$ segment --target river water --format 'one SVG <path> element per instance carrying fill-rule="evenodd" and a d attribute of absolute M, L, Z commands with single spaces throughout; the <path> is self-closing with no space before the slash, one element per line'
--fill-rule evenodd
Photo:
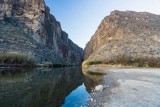
<path fill-rule="evenodd" d="M 104 79 L 99 79 L 95 79 L 94 76 L 83 75 L 81 68 L 82 67 L 67 67 L 67 68 L 41 69 L 43 68 L 31 69 L 20 69 L 0 70 L 0 107 L 77 107 L 86 106 L 90 98 L 90 94 L 91 90 L 93 90 L 95 86 L 102 83 Z"/>

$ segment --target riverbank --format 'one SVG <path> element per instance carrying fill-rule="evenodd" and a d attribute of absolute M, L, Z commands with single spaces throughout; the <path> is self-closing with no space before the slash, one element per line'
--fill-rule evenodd
<path fill-rule="evenodd" d="M 32 65 L 26 64 L 0 64 L 0 69 L 6 69 L 19 68 L 25 68 L 23 69 L 28 68 L 50 68 L 63 67 L 67 67 L 78 66 L 80 65 L 71 65 L 57 64 L 36 64 Z"/>
<path fill-rule="evenodd" d="M 160 86 L 160 69 L 156 68 L 126 68 L 108 67 L 93 67 L 89 69 L 94 71 L 92 72 L 96 72 L 98 70 L 103 70 L 103 73 L 106 73 L 103 78 L 104 78 L 103 89 L 102 91 L 97 91 L 93 90 L 91 94 L 91 97 L 88 105 L 90 106 L 88 107 L 98 107 L 96 106 L 103 107 L 149 107 L 159 107 L 160 105 L 160 90 L 159 92 Z"/>

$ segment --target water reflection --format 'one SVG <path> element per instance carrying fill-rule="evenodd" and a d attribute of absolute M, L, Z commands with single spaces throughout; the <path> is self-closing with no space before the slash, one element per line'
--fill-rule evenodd
<path fill-rule="evenodd" d="M 99 83 L 88 76 L 84 76 L 81 71 L 81 67 L 75 67 L 73 68 L 65 68 L 45 69 L 38 69 L 26 70 L 22 69 L 14 70 L 0 70 L 0 107 L 58 107 L 63 105 L 65 107 L 70 106 L 83 105 L 87 102 L 89 97 L 89 93 L 94 86 Z"/>
<path fill-rule="evenodd" d="M 84 84 L 80 86 L 75 90 L 71 93 L 69 93 L 71 94 L 67 96 L 65 102 L 62 106 L 63 107 L 82 107 L 80 106 L 84 107 L 87 103 L 89 100 L 89 93 L 86 91 L 85 86 Z"/>
<path fill-rule="evenodd" d="M 104 79 L 103 76 L 105 75 L 100 75 L 90 74 L 84 73 L 84 79 L 85 77 L 84 82 L 84 83 L 86 87 L 86 91 L 90 93 L 93 89 L 94 91 L 94 89 L 96 86 L 104 83 Z"/>

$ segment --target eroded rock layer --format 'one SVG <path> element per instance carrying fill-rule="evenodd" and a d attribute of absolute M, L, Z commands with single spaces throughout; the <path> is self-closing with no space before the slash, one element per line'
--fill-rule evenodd
<path fill-rule="evenodd" d="M 47 61 L 52 62 L 58 64 L 79 64 L 82 62 L 83 58 L 83 49 L 78 46 L 71 41 L 68 37 L 68 34 L 61 29 L 61 27 L 60 22 L 57 21 L 54 16 L 50 14 L 50 10 L 45 4 L 44 0 L 1 0 L 0 3 L 0 51 L 5 52 L 17 52 L 25 54 L 32 56 L 34 56 L 36 60 L 36 62 L 41 63 L 44 61 Z"/>

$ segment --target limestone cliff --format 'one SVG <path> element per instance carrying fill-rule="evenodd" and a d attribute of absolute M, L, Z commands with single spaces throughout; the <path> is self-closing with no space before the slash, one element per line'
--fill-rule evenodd
<path fill-rule="evenodd" d="M 45 4 L 44 0 L 0 0 L 0 51 L 5 52 L 17 52 L 29 55 L 34 56 L 36 60 L 38 63 L 42 63 L 44 61 L 49 61 L 58 64 L 80 64 L 83 59 L 83 49 L 79 47 L 75 44 L 68 38 L 68 34 L 61 29 L 61 27 L 60 22 L 57 21 L 54 16 L 50 14 L 50 10 Z"/>
<path fill-rule="evenodd" d="M 111 60 L 113 60 L 118 56 L 130 56 L 134 58 L 148 58 L 155 59 L 160 58 L 160 16 L 158 15 L 153 14 L 145 12 L 141 12 L 125 11 L 126 12 L 118 11 L 117 10 L 112 12 L 111 13 L 108 17 L 107 15 L 103 20 L 95 33 L 87 44 L 85 50 L 85 59 L 87 59 L 87 61 L 100 61 L 107 62 Z"/>

